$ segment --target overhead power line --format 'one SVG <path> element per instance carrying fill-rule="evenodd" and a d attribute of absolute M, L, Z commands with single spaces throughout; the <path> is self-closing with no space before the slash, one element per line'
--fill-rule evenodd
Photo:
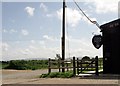
<path fill-rule="evenodd" d="M 90 22 L 94 24 L 100 29 L 100 27 L 98 23 L 96 22 L 98 21 L 92 21 L 83 11 L 79 6 L 75 0 L 73 0 L 75 4 L 82 13 Z"/>

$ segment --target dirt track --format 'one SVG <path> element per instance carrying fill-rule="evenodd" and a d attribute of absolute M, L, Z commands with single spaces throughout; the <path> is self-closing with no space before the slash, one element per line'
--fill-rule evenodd
<path fill-rule="evenodd" d="M 86 79 L 88 78 L 79 78 L 81 77 L 67 79 L 55 78 L 51 78 L 53 79 L 49 78 L 45 79 L 39 78 L 40 74 L 47 73 L 47 70 L 33 70 L 35 71 L 29 70 L 18 70 L 20 71 L 16 70 L 2 70 L 2 84 L 118 84 L 118 79 L 109 79 L 105 78 L 107 79 L 98 78 L 94 79 L 96 78 L 93 79 L 93 78 Z M 56 71 L 55 69 L 54 71 Z"/>

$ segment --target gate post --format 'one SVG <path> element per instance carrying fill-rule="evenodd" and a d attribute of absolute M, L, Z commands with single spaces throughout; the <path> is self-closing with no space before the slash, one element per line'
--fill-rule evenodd
<path fill-rule="evenodd" d="M 95 60 L 96 72 L 97 77 L 99 75 L 98 68 L 98 56 L 95 57 Z"/>
<path fill-rule="evenodd" d="M 58 64 L 59 72 L 61 72 L 60 66 L 61 62 L 60 58 L 59 60 L 58 58 Z"/>
<path fill-rule="evenodd" d="M 77 57 L 77 73 L 79 76 L 79 59 Z"/>
<path fill-rule="evenodd" d="M 73 57 L 73 73 L 74 77 L 76 74 L 76 70 L 75 61 L 75 57 Z"/>
<path fill-rule="evenodd" d="M 48 74 L 52 73 L 51 72 L 51 64 L 50 59 L 49 57 L 48 64 Z"/>
<path fill-rule="evenodd" d="M 80 63 L 81 71 L 82 74 L 82 64 L 83 64 L 81 59 Z"/>

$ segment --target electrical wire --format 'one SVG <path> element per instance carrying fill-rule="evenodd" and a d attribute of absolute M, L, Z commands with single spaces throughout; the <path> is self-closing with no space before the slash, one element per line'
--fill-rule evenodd
<path fill-rule="evenodd" d="M 96 22 L 98 21 L 92 21 L 83 11 L 79 6 L 75 0 L 73 0 L 75 4 L 82 13 L 90 22 L 94 24 L 100 29 L 100 27 L 98 23 Z"/>

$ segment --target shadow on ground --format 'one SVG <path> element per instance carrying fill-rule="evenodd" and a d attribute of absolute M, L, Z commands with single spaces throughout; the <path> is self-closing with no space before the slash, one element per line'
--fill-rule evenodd
<path fill-rule="evenodd" d="M 98 75 L 93 75 L 81 76 L 79 74 L 79 78 L 82 79 L 113 79 L 116 80 L 114 79 L 119 80 L 119 84 L 120 82 L 120 75 L 112 74 L 100 74 L 97 76 Z"/>

